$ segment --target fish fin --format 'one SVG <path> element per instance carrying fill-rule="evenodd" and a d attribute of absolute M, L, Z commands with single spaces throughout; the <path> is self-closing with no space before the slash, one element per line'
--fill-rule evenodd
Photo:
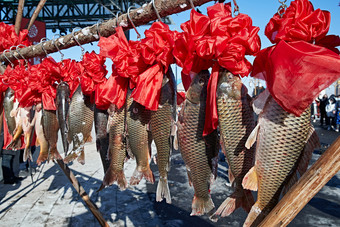
<path fill-rule="evenodd" d="M 64 161 L 64 163 L 68 164 L 69 163 L 76 159 L 78 157 L 76 153 L 72 151 L 73 152 L 71 152 L 65 157 L 63 161 Z"/>
<path fill-rule="evenodd" d="M 251 133 L 248 138 L 245 144 L 245 147 L 248 149 L 250 149 L 256 141 L 258 132 L 259 132 L 260 124 L 257 124 L 256 126 Z"/>
<path fill-rule="evenodd" d="M 229 166 L 228 172 L 228 176 L 230 184 L 233 185 L 235 178 L 232 172 L 230 167 Z M 230 166 L 229 163 L 228 165 Z"/>
<path fill-rule="evenodd" d="M 242 190 L 240 194 L 240 191 L 236 191 L 222 203 L 215 213 L 211 216 L 210 215 L 210 220 L 214 221 L 215 222 L 217 221 L 219 217 L 224 217 L 228 216 L 234 212 L 237 209 L 241 207 L 248 213 L 250 212 L 251 208 L 254 204 L 254 199 L 250 191 L 248 190 Z"/>
<path fill-rule="evenodd" d="M 135 185 L 139 184 L 139 183 L 143 177 L 148 181 L 153 184 L 155 180 L 154 176 L 149 166 L 147 169 L 147 170 L 141 172 L 137 170 L 137 166 L 133 174 L 133 175 L 130 179 L 130 185 Z"/>
<path fill-rule="evenodd" d="M 36 146 L 40 146 L 40 143 L 38 138 L 36 138 L 35 146 L 36 144 Z"/>
<path fill-rule="evenodd" d="M 33 161 L 32 155 L 30 147 L 25 147 L 23 157 L 23 161 L 26 162 L 27 160 L 32 161 Z"/>
<path fill-rule="evenodd" d="M 153 156 L 153 161 L 156 166 L 157 164 L 158 160 L 157 162 L 158 157 L 157 159 L 157 154 Z"/>
<path fill-rule="evenodd" d="M 120 190 L 124 190 L 128 187 L 127 182 L 123 170 L 118 171 L 111 168 L 111 165 L 105 174 L 102 185 L 98 191 L 102 190 L 105 186 L 109 186 L 113 184 L 115 182 L 117 182 L 118 186 L 119 186 Z"/>
<path fill-rule="evenodd" d="M 194 185 L 192 183 L 192 181 L 191 172 L 189 167 L 188 166 L 186 167 L 187 171 L 189 185 L 190 186 Z"/>
<path fill-rule="evenodd" d="M 84 165 L 85 163 L 85 155 L 84 148 L 82 148 L 79 153 L 77 160 L 80 164 Z"/>
<path fill-rule="evenodd" d="M 173 148 L 176 150 L 180 149 L 179 148 L 178 133 L 176 133 L 173 140 Z"/>
<path fill-rule="evenodd" d="M 257 191 L 258 189 L 258 182 L 256 170 L 254 166 L 249 170 L 249 171 L 244 177 L 242 183 L 243 188 L 246 189 L 254 191 Z"/>
<path fill-rule="evenodd" d="M 161 202 L 165 197 L 166 203 L 171 204 L 172 201 L 171 200 L 170 192 L 167 180 L 168 179 L 160 177 L 157 187 L 156 196 L 156 201 L 159 202 Z"/>
<path fill-rule="evenodd" d="M 270 90 L 266 89 L 258 95 L 254 100 L 253 98 L 252 105 L 253 109 L 256 114 L 259 115 L 262 111 L 264 108 L 268 98 L 270 95 L 269 91 Z"/>
<path fill-rule="evenodd" d="M 301 176 L 305 173 L 308 167 L 309 162 L 311 159 L 314 149 L 320 147 L 320 143 L 319 138 L 314 128 L 312 126 L 311 129 L 310 129 L 307 142 L 301 155 L 297 170 Z"/>
<path fill-rule="evenodd" d="M 214 204 L 210 196 L 210 194 L 208 198 L 200 198 L 195 195 L 194 196 L 192 203 L 192 211 L 190 215 L 191 216 L 201 216 L 207 213 L 208 213 L 215 208 Z"/>
<path fill-rule="evenodd" d="M 12 140 L 8 146 L 5 148 L 8 149 L 16 150 L 20 149 L 21 145 L 21 140 L 19 139 L 15 140 Z"/>
<path fill-rule="evenodd" d="M 49 156 L 48 152 L 40 152 L 40 153 L 36 162 L 38 162 L 36 163 L 40 166 L 42 162 L 44 162 L 48 160 L 48 154 Z"/>
<path fill-rule="evenodd" d="M 91 143 L 93 140 L 92 136 L 90 134 L 89 136 L 86 140 L 85 143 Z"/>
<path fill-rule="evenodd" d="M 18 106 L 13 106 L 13 108 L 10 112 L 10 117 L 12 117 L 12 118 L 17 116 L 17 115 L 19 111 L 19 110 Z"/>
<path fill-rule="evenodd" d="M 258 220 L 257 220 L 259 215 L 262 214 L 262 210 L 260 208 L 258 204 L 258 202 L 256 202 L 252 207 L 243 225 L 243 227 L 258 226 L 254 224 L 256 223 L 254 222 L 258 222 Z"/>
<path fill-rule="evenodd" d="M 292 174 L 292 175 L 289 180 L 285 185 L 282 191 L 282 195 L 285 195 L 294 185 L 298 180 L 298 177 L 296 173 Z"/>

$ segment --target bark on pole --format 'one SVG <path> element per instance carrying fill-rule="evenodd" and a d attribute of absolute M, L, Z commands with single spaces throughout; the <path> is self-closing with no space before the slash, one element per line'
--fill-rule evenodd
<path fill-rule="evenodd" d="M 99 40 L 98 32 L 102 37 L 107 37 L 114 34 L 116 25 L 117 25 L 116 18 L 114 18 L 100 24 L 97 31 L 97 25 L 90 26 L 76 32 L 75 35 L 81 44 L 85 44 Z M 163 17 L 191 9 L 190 2 L 189 0 L 155 0 L 156 7 L 161 17 Z M 137 9 L 130 11 L 130 16 L 136 27 L 137 26 L 144 25 L 152 21 L 157 20 L 157 16 L 151 2 Z M 45 55 L 41 45 L 37 44 L 29 47 L 20 49 L 20 53 L 26 58 L 31 58 Z M 66 49 L 77 45 L 71 34 L 68 34 L 57 39 L 55 43 L 60 49 Z M 119 24 L 123 27 L 123 30 L 128 30 L 133 28 L 127 17 L 127 13 L 118 17 Z M 48 53 L 57 52 L 57 49 L 53 44 L 51 40 L 44 43 L 44 47 Z M 215 0 L 191 0 L 196 7 Z M 15 52 L 11 53 L 5 53 L 10 60 L 15 60 L 14 55 L 19 58 L 21 58 L 18 53 Z M 0 57 L 0 62 L 8 62 L 2 54 Z"/>
<path fill-rule="evenodd" d="M 27 30 L 30 30 L 31 27 L 35 21 L 39 14 L 46 2 L 46 0 L 40 0 L 39 5 L 38 3 L 37 7 L 34 12 L 27 27 Z"/>
<path fill-rule="evenodd" d="M 340 135 L 337 139 L 324 153 L 314 164 L 299 180 L 287 193 L 261 223 L 259 226 L 263 227 L 280 226 L 287 226 L 303 208 L 321 189 L 340 169 Z"/>
<path fill-rule="evenodd" d="M 88 195 L 82 186 L 81 186 L 71 170 L 69 168 L 63 161 L 64 160 L 57 160 L 57 162 L 60 167 L 68 178 L 72 184 L 74 188 L 81 197 L 86 204 L 87 206 L 96 218 L 101 226 L 109 227 L 108 223 L 106 221 L 96 206 L 90 199 Z"/>
<path fill-rule="evenodd" d="M 20 31 L 22 19 L 23 13 L 23 9 L 25 1 L 26 0 L 19 0 L 17 13 L 16 17 L 15 26 L 15 31 L 18 36 Z"/>

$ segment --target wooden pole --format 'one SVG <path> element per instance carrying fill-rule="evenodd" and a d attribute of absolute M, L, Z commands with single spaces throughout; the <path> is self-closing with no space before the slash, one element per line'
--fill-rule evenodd
<path fill-rule="evenodd" d="M 340 169 L 340 135 L 337 139 L 325 152 L 288 192 L 262 222 L 259 226 L 263 227 L 280 226 L 287 226 L 294 218 L 303 208 L 321 189 Z"/>
<path fill-rule="evenodd" d="M 30 30 L 31 27 L 35 21 L 39 14 L 46 2 L 46 0 L 40 0 L 39 5 L 38 3 L 37 7 L 34 12 L 27 27 L 27 30 Z"/>
<path fill-rule="evenodd" d="M 98 26 L 98 30 L 96 24 L 92 26 L 84 28 L 82 30 L 75 32 L 75 35 L 81 44 L 85 44 L 99 40 L 98 31 L 100 36 L 106 37 L 115 34 L 116 18 L 114 18 L 102 23 Z M 189 0 L 175 0 L 167 1 L 155 0 L 156 6 L 161 17 L 163 17 L 187 10 L 191 8 Z M 146 24 L 152 21 L 157 20 L 157 16 L 151 2 L 137 9 L 130 11 L 130 16 L 135 25 L 138 26 Z M 39 44 L 20 49 L 20 53 L 27 59 L 39 56 L 46 56 L 40 44 Z M 69 33 L 68 35 L 58 38 L 55 44 L 61 49 L 66 49 L 78 45 Z M 119 23 L 123 28 L 123 30 L 128 30 L 134 28 L 127 18 L 127 14 L 123 14 L 118 19 Z M 44 43 L 44 48 L 49 53 L 58 52 L 57 48 L 53 44 L 51 40 Z M 215 0 L 191 0 L 196 7 Z M 21 58 L 18 53 L 14 52 L 10 53 L 5 53 L 10 60 L 15 60 L 14 54 L 17 58 Z M 2 53 L 0 56 L 0 62 L 7 62 Z"/>
<path fill-rule="evenodd" d="M 19 0 L 17 13 L 16 17 L 15 26 L 15 31 L 18 36 L 20 31 L 22 19 L 23 13 L 23 9 L 25 1 L 26 0 Z"/>
<path fill-rule="evenodd" d="M 96 218 L 100 224 L 102 226 L 109 227 L 108 223 L 105 220 L 95 204 L 91 201 L 88 195 L 82 186 L 81 186 L 71 170 L 69 168 L 63 161 L 64 160 L 57 160 L 57 162 L 60 167 L 63 171 L 72 184 L 74 188 L 81 197 L 87 206 Z"/>

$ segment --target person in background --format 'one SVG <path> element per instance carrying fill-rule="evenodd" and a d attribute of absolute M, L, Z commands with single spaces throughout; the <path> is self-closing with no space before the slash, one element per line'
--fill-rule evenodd
<path fill-rule="evenodd" d="M 21 138 L 22 145 L 20 150 L 14 150 L 6 149 L 6 148 L 11 141 L 12 140 L 12 136 L 8 133 L 8 128 L 7 123 L 4 116 L 3 117 L 3 128 L 2 132 L 3 136 L 1 141 L 2 147 L 1 145 L 2 164 L 3 178 L 4 184 L 13 184 L 18 183 L 24 178 L 17 176 L 19 175 L 20 157 L 20 153 L 24 151 L 23 150 L 25 146 L 23 136 Z"/>
<path fill-rule="evenodd" d="M 336 131 L 339 132 L 340 128 L 340 95 L 337 95 L 336 98 L 336 112 L 337 110 L 336 115 Z"/>
<path fill-rule="evenodd" d="M 335 129 L 336 121 L 335 123 L 336 117 L 336 104 L 334 96 L 329 99 L 329 104 L 326 105 L 326 113 L 328 118 L 329 118 L 327 126 L 327 130 Z"/>
<path fill-rule="evenodd" d="M 328 103 L 328 98 L 327 94 L 325 94 L 320 101 L 319 110 L 320 108 L 320 125 L 323 126 L 324 126 L 324 119 L 325 121 L 325 125 L 328 125 L 328 122 L 329 120 L 326 114 L 326 106 Z"/>

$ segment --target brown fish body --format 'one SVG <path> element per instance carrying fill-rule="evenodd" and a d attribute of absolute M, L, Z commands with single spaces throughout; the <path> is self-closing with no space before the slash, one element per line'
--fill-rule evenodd
<path fill-rule="evenodd" d="M 106 172 L 101 189 L 106 186 L 111 185 L 115 182 L 117 182 L 120 189 L 124 191 L 127 187 L 127 182 L 124 173 L 124 163 L 126 156 L 126 146 L 125 133 L 126 127 L 125 129 L 126 115 L 126 104 L 120 110 L 116 109 L 114 105 L 111 105 L 109 111 L 108 109 L 109 115 L 108 123 L 109 135 L 109 149 L 108 156 L 110 163 L 108 170 Z"/>
<path fill-rule="evenodd" d="M 13 136 L 14 135 L 13 133 L 16 127 L 15 117 L 10 116 L 11 111 L 13 110 L 14 104 L 14 91 L 10 88 L 8 88 L 5 93 L 3 104 L 5 119 L 7 123 L 8 128 L 8 132 Z"/>
<path fill-rule="evenodd" d="M 43 109 L 42 112 L 42 121 L 43 131 L 46 139 L 48 143 L 49 151 L 49 158 L 53 160 L 54 159 L 62 159 L 57 149 L 57 145 L 58 137 L 59 126 L 57 117 L 56 112 L 55 110 L 47 110 Z"/>
<path fill-rule="evenodd" d="M 32 156 L 30 148 L 31 148 L 31 144 L 32 140 L 34 124 L 35 124 L 34 112 L 33 107 L 29 107 L 21 109 L 20 113 L 22 121 L 22 125 L 24 136 L 25 146 L 23 158 L 23 161 L 27 161 L 29 158 L 32 162 Z"/>
<path fill-rule="evenodd" d="M 165 198 L 167 203 L 171 203 L 171 198 L 167 180 L 168 176 L 168 172 L 170 168 L 170 156 L 172 147 L 171 146 L 171 131 L 174 121 L 173 114 L 175 101 L 174 94 L 175 94 L 173 82 L 168 79 L 164 74 L 158 110 L 151 113 L 151 123 L 150 121 L 152 135 L 157 149 L 157 164 L 159 172 L 160 177 L 157 188 L 156 197 L 156 201 L 160 202 Z"/>
<path fill-rule="evenodd" d="M 254 164 L 254 159 L 255 151 L 254 147 L 246 149 L 245 144 L 250 134 L 255 127 L 254 114 L 252 107 L 250 103 L 251 99 L 247 93 L 247 89 L 242 83 L 240 78 L 227 71 L 226 69 L 221 69 L 219 75 L 219 80 L 217 90 L 217 105 L 219 121 L 219 125 L 222 149 L 226 157 L 229 168 L 229 178 L 235 189 L 234 193 L 225 200 L 215 213 L 216 216 L 228 216 L 241 205 L 248 213 L 254 203 L 254 198 L 249 190 L 244 190 L 242 186 L 242 181 L 247 172 L 251 169 Z"/>
<path fill-rule="evenodd" d="M 107 110 L 102 110 L 95 107 L 94 112 L 95 131 L 96 133 L 96 146 L 97 150 L 100 154 L 101 159 L 103 167 L 104 173 L 105 174 L 110 164 L 108 157 L 109 139 L 109 134 L 107 129 L 108 127 L 108 121 L 109 115 Z"/>
<path fill-rule="evenodd" d="M 178 128 L 179 148 L 187 168 L 190 183 L 194 186 L 195 195 L 192 204 L 192 211 L 191 215 L 202 215 L 211 211 L 215 207 L 209 193 L 211 180 L 213 175 L 213 159 L 218 155 L 218 138 L 216 130 L 203 139 L 203 133 L 205 117 L 206 89 L 209 76 L 208 71 L 203 71 L 195 76 L 187 92 L 187 96 L 178 117 Z"/>
<path fill-rule="evenodd" d="M 37 164 L 39 165 L 43 162 L 47 160 L 48 160 L 49 153 L 48 152 L 48 142 L 44 134 L 44 132 L 42 124 L 42 110 L 40 109 L 41 110 L 36 110 L 35 115 L 35 130 L 37 138 L 37 143 L 39 144 L 40 148 L 40 152 L 37 160 Z"/>
<path fill-rule="evenodd" d="M 269 95 L 266 101 L 263 109 L 259 116 L 258 125 L 254 131 L 257 138 L 255 162 L 254 166 L 245 177 L 243 181 L 243 187 L 251 189 L 258 189 L 257 201 L 253 206 L 243 226 L 258 225 L 268 213 L 277 203 L 283 187 L 291 186 L 295 181 L 297 168 L 302 163 L 299 163 L 300 157 L 306 152 L 311 154 L 318 143 L 318 139 L 315 133 L 312 134 L 313 130 L 310 120 L 311 113 L 309 108 L 299 117 L 287 112 Z M 307 143 L 313 143 L 313 146 L 306 146 Z M 304 149 L 307 147 L 309 150 Z"/>
<path fill-rule="evenodd" d="M 129 148 L 136 159 L 137 166 L 135 171 L 133 175 L 130 180 L 130 184 L 134 185 L 138 184 L 143 177 L 150 182 L 154 184 L 154 177 L 149 165 L 151 153 L 151 145 L 150 147 L 151 133 L 147 129 L 150 121 L 151 115 L 151 111 L 145 109 L 145 107 L 136 102 L 128 95 L 127 102 L 127 122 L 128 142 Z"/>
<path fill-rule="evenodd" d="M 77 89 L 74 93 L 71 101 L 68 116 L 68 126 L 69 124 L 68 139 L 69 143 L 73 140 L 73 148 L 71 152 L 64 160 L 67 163 L 74 160 L 78 157 L 78 161 L 82 164 L 85 164 L 84 144 L 91 139 L 91 132 L 93 124 L 94 118 L 94 105 L 90 101 L 90 97 L 83 95 L 80 84 Z"/>

